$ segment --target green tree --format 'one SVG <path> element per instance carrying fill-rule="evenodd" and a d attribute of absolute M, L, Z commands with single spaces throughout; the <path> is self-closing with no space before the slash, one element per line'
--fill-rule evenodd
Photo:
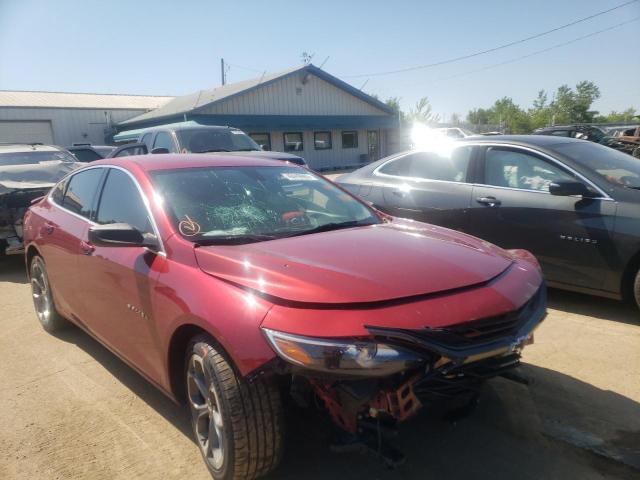
<path fill-rule="evenodd" d="M 466 118 L 467 122 L 477 126 L 480 125 L 485 125 L 489 123 L 489 111 L 485 109 L 481 108 L 470 110 L 467 114 Z"/>
<path fill-rule="evenodd" d="M 440 119 L 439 115 L 433 112 L 432 107 L 427 97 L 423 97 L 417 101 L 413 109 L 410 109 L 408 114 L 407 119 L 411 121 L 424 123 L 429 124 L 437 123 Z"/>

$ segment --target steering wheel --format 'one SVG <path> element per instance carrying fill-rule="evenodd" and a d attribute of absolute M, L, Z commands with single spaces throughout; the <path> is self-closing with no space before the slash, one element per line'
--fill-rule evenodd
<path fill-rule="evenodd" d="M 282 221 L 287 225 L 293 227 L 299 227 L 309 225 L 310 221 L 305 212 L 301 211 L 290 211 L 282 214 L 281 217 Z"/>

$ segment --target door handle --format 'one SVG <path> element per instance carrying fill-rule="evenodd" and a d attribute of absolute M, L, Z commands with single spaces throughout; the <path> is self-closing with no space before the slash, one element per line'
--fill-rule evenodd
<path fill-rule="evenodd" d="M 41 228 L 41 233 L 43 234 L 50 235 L 53 233 L 55 229 L 54 225 L 48 222 L 46 222 Z"/>
<path fill-rule="evenodd" d="M 83 241 L 81 241 L 80 246 L 82 251 L 84 255 L 91 255 L 95 250 L 95 246 L 87 242 Z"/>
<path fill-rule="evenodd" d="M 479 197 L 475 200 L 479 203 L 485 205 L 489 207 L 496 207 L 501 205 L 501 201 L 498 199 L 492 196 L 487 196 L 489 197 Z"/>

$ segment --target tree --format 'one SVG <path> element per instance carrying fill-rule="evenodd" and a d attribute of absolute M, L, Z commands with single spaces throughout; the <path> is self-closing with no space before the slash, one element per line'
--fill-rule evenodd
<path fill-rule="evenodd" d="M 485 109 L 481 108 L 477 108 L 469 111 L 466 118 L 468 122 L 477 126 L 481 125 L 485 125 L 489 123 L 489 111 Z"/>
<path fill-rule="evenodd" d="M 417 101 L 413 109 L 410 109 L 407 116 L 408 120 L 427 124 L 432 123 L 436 123 L 440 120 L 440 116 L 432 111 L 432 107 L 427 97 L 423 97 Z"/>

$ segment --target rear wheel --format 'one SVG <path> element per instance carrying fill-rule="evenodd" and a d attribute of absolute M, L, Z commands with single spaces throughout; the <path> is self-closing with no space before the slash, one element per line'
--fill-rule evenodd
<path fill-rule="evenodd" d="M 278 465 L 282 449 L 282 413 L 279 392 L 274 383 L 262 377 L 249 382 L 237 375 L 227 359 L 213 347 L 214 343 L 206 336 L 195 338 L 188 351 L 186 362 L 186 388 L 194 435 L 204 460 L 212 476 L 217 480 L 253 479 L 266 474 Z"/>
<path fill-rule="evenodd" d="M 635 303 L 638 308 L 640 308 L 640 270 L 639 270 L 636 275 L 634 283 L 634 287 L 633 290 Z"/>
<path fill-rule="evenodd" d="M 69 322 L 59 314 L 56 310 L 46 269 L 43 259 L 36 255 L 32 260 L 30 266 L 30 275 L 32 296 L 37 317 L 43 327 L 46 331 L 51 333 L 69 326 Z"/>

